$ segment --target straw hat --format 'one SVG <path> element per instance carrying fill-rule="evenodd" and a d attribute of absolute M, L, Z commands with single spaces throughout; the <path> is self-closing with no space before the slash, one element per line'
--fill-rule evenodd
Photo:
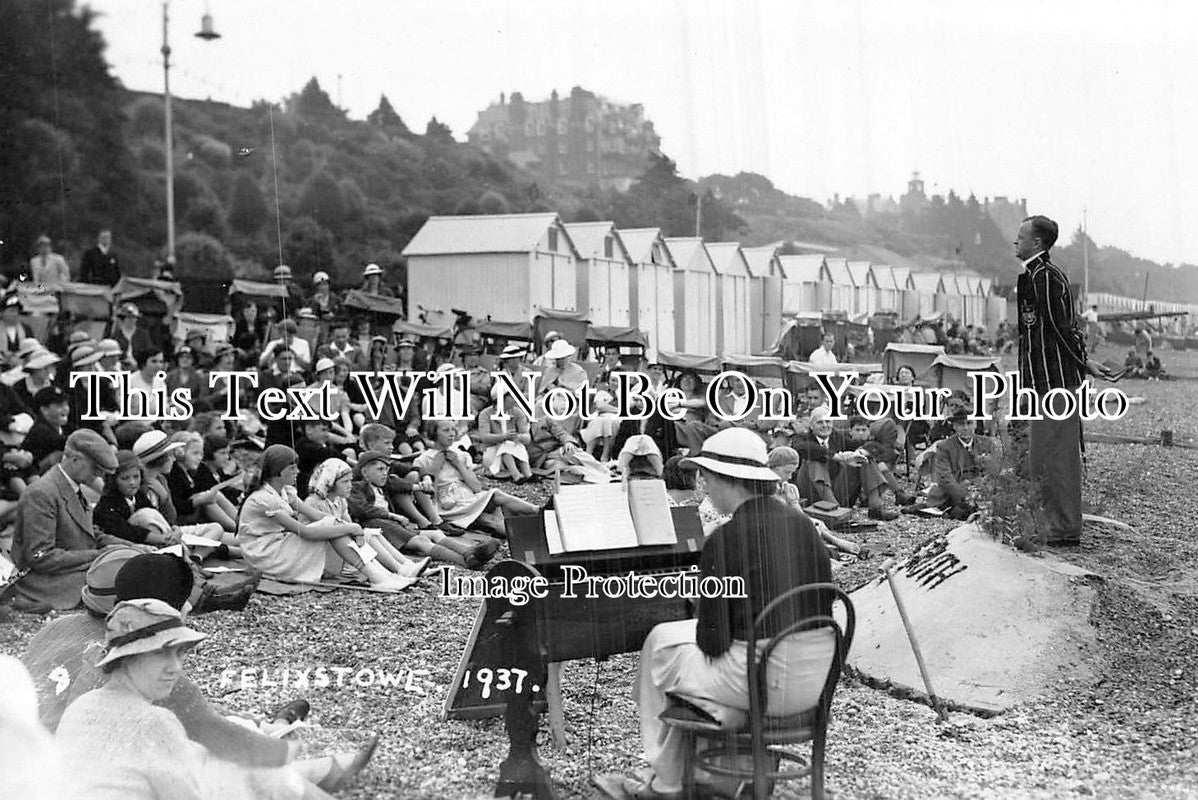
<path fill-rule="evenodd" d="M 401 338 L 397 344 L 397 348 L 410 348 L 415 349 L 417 346 L 416 341 L 410 337 L 406 336 Z"/>
<path fill-rule="evenodd" d="M 499 356 L 499 360 L 516 359 L 521 359 L 525 357 L 527 351 L 524 346 L 516 344 L 508 344 L 503 350 Z"/>
<path fill-rule="evenodd" d="M 185 626 L 180 612 L 161 600 L 153 599 L 139 599 L 120 602 L 108 616 L 106 631 L 106 655 L 96 664 L 99 668 L 129 656 L 160 651 L 171 647 L 190 646 L 204 640 L 207 636 Z"/>
<path fill-rule="evenodd" d="M 383 270 L 377 263 L 370 263 L 363 269 L 363 277 L 369 277 L 375 275 L 383 275 Z"/>
<path fill-rule="evenodd" d="M 321 283 L 326 283 L 330 282 L 330 277 L 328 273 L 323 271 L 317 271 L 312 278 L 312 284 L 315 286 Z"/>
<path fill-rule="evenodd" d="M 273 277 L 276 281 L 292 279 L 292 272 L 289 266 L 285 265 L 280 265 L 273 269 Z"/>
<path fill-rule="evenodd" d="M 98 342 L 97 347 L 103 357 L 116 356 L 122 356 L 123 352 L 118 342 L 113 339 L 103 339 Z"/>
<path fill-rule="evenodd" d="M 45 349 L 39 340 L 31 337 L 27 337 L 22 340 L 18 346 L 17 353 L 18 357 L 22 359 L 26 359 L 33 354 Z"/>
<path fill-rule="evenodd" d="M 117 318 L 129 317 L 140 318 L 142 314 L 139 308 L 132 303 L 124 303 L 119 308 L 116 314 Z"/>
<path fill-rule="evenodd" d="M 72 350 L 71 357 L 72 367 L 76 368 L 90 365 L 95 363 L 102 359 L 105 354 L 88 344 L 81 344 Z"/>
<path fill-rule="evenodd" d="M 151 430 L 141 435 L 133 445 L 132 450 L 143 463 L 147 463 L 184 446 L 182 442 L 172 442 L 167 434 L 158 430 Z"/>
<path fill-rule="evenodd" d="M 744 428 L 730 427 L 715 434 L 705 440 L 700 453 L 694 457 L 681 459 L 680 465 L 699 467 L 721 475 L 740 479 L 762 481 L 778 481 L 778 476 L 768 466 L 769 459 L 765 443 L 756 433 Z"/>
<path fill-rule="evenodd" d="M 90 610 L 99 614 L 107 614 L 112 611 L 116 601 L 115 581 L 118 572 L 128 561 L 142 554 L 142 550 L 131 546 L 113 546 L 103 551 L 93 562 L 86 572 L 86 582 L 81 594 L 82 603 Z"/>
<path fill-rule="evenodd" d="M 557 339 L 545 353 L 545 358 L 551 360 L 569 357 L 576 354 L 577 349 L 564 339 Z"/>
<path fill-rule="evenodd" d="M 46 350 L 38 350 L 31 355 L 25 365 L 25 370 L 35 370 L 48 368 L 60 362 L 60 357 Z"/>
<path fill-rule="evenodd" d="M 319 358 L 315 364 L 314 373 L 318 374 L 326 370 L 334 369 L 336 365 L 334 361 L 327 357 Z"/>

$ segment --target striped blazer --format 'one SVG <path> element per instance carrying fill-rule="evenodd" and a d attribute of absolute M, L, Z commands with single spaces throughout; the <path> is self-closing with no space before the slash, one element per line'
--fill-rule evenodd
<path fill-rule="evenodd" d="M 1084 336 L 1078 324 L 1073 298 L 1066 276 L 1051 262 L 1046 254 L 1042 254 L 1018 277 L 1017 290 L 1020 378 L 1023 386 L 1033 388 L 1041 395 L 1054 388 L 1076 389 L 1086 376 L 1087 351 Z"/>

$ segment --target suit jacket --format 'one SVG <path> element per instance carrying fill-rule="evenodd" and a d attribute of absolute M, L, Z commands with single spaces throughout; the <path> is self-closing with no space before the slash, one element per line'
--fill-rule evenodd
<path fill-rule="evenodd" d="M 18 507 L 12 553 L 16 568 L 31 570 L 17 582 L 16 594 L 30 603 L 49 606 L 59 610 L 69 609 L 79 604 L 87 570 L 102 548 L 111 545 L 128 543 L 124 540 L 97 531 L 94 526 L 92 510 L 84 504 L 57 465 L 33 483 L 23 496 Z"/>
<path fill-rule="evenodd" d="M 849 441 L 847 434 L 838 430 L 833 430 L 829 437 L 827 447 L 820 445 L 814 433 L 809 431 L 793 437 L 790 444 L 799 454 L 801 463 L 812 461 L 820 463 L 832 463 L 832 455 L 839 452 L 859 449 Z"/>
<path fill-rule="evenodd" d="M 110 247 L 107 254 L 101 252 L 98 245 L 84 252 L 81 263 L 81 282 L 114 286 L 121 278 L 118 257 L 114 249 Z"/>
<path fill-rule="evenodd" d="M 389 519 L 388 512 L 399 513 L 395 508 L 393 498 L 395 494 L 412 493 L 414 484 L 395 475 L 390 475 L 383 491 L 388 501 L 389 510 L 384 510 L 375 505 L 375 496 L 372 485 L 364 479 L 354 481 L 347 502 L 351 518 L 355 522 L 366 526 L 372 520 Z"/>
<path fill-rule="evenodd" d="M 1024 387 L 1033 389 L 1042 394 L 1053 388 L 1075 389 L 1086 376 L 1087 348 L 1084 334 L 1079 326 L 1067 277 L 1051 262 L 1046 254 L 1040 254 L 1017 279 L 1020 381 Z"/>
<path fill-rule="evenodd" d="M 967 450 L 958 437 L 954 435 L 937 443 L 933 469 L 933 478 L 939 493 L 949 500 L 955 505 L 963 501 L 968 493 L 964 483 L 978 477 L 984 472 L 993 474 L 999 467 L 997 455 L 998 451 L 993 439 L 986 436 L 975 436 L 971 450 Z M 978 461 L 977 455 L 990 455 L 988 462 L 984 465 Z"/>

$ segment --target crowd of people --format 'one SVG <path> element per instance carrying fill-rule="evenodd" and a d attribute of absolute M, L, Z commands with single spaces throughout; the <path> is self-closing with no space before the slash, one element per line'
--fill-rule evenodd
<path fill-rule="evenodd" d="M 995 446 L 964 417 L 965 398 L 946 419 L 916 423 L 851 417 L 835 425 L 821 389 L 813 383 L 799 398 L 792 420 L 766 420 L 749 404 L 744 383 L 728 380 L 716 397 L 717 409 L 744 417 L 731 424 L 709 407 L 704 377 L 609 347 L 598 362 L 581 363 L 577 347 L 553 331 L 535 346 L 501 341 L 497 353 L 394 334 L 365 315 L 350 317 L 322 271 L 305 294 L 283 265 L 274 274 L 286 297 L 241 303 L 231 333 L 212 342 L 200 331 L 175 340 L 165 323 L 123 303 L 102 338 L 68 325 L 42 342 L 23 324 L 21 295 L 15 290 L 3 296 L 0 395 L 1 522 L 14 569 L 6 590 L 19 610 L 83 611 L 54 619 L 32 642 L 25 660 L 37 690 L 41 723 L 57 734 L 59 754 L 90 790 L 129 796 L 321 797 L 345 784 L 367 761 L 374 743 L 354 753 L 296 762 L 293 746 L 268 737 L 296 709 L 283 709 L 259 726 L 232 724 L 214 711 L 186 675 L 184 653 L 205 637 L 186 620 L 207 566 L 221 560 L 250 567 L 265 580 L 301 586 L 352 581 L 391 594 L 417 583 L 432 563 L 483 570 L 502 550 L 506 516 L 538 513 L 517 487 L 545 480 L 598 483 L 616 479 L 662 478 L 671 490 L 693 490 L 707 470 L 707 531 L 714 531 L 734 509 L 710 496 L 723 468 L 710 462 L 709 443 L 728 431 L 751 440 L 767 489 L 822 536 L 828 528 L 805 514 L 813 508 L 854 508 L 884 523 L 905 509 L 941 508 L 962 518 L 972 512 L 971 484 L 995 463 Z M 623 370 L 645 373 L 653 397 L 672 387 L 682 391 L 682 421 L 668 420 L 658 409 L 645 420 L 617 416 L 612 375 Z M 542 398 L 554 389 L 596 388 L 596 417 L 585 420 L 557 393 L 528 416 L 512 401 L 498 414 L 502 384 L 491 375 L 492 364 L 522 388 L 526 371 L 540 372 L 535 391 Z M 328 389 L 328 419 L 262 419 L 254 400 L 265 389 Z M 434 419 L 447 402 L 440 376 L 469 374 L 469 420 Z M 120 277 L 110 238 L 85 257 L 85 277 L 105 284 Z M 92 371 L 128 371 L 125 397 L 103 382 L 95 396 L 69 375 Z M 370 402 L 390 379 L 375 372 L 406 372 L 393 387 L 422 399 L 404 408 Z M 35 280 L 69 279 L 45 243 L 32 272 Z M 185 419 L 166 419 L 165 397 L 187 388 L 196 413 Z M 258 382 L 210 385 L 211 371 L 254 371 Z M 376 264 L 366 266 L 362 291 L 391 295 Z M 101 740 L 108 756 L 101 770 L 80 768 Z M 903 366 L 886 382 L 913 386 L 915 371 Z M 224 419 L 231 392 L 240 398 L 240 417 Z M 70 691 L 56 690 L 65 664 Z"/>

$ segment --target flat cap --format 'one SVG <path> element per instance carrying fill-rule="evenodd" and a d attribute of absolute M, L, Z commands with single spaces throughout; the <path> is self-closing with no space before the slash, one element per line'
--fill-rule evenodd
<path fill-rule="evenodd" d="M 114 448 L 96 432 L 90 429 L 81 429 L 72 433 L 67 439 L 65 447 L 68 452 L 72 450 L 88 457 L 104 472 L 114 472 L 117 468 L 118 462 Z"/>
<path fill-rule="evenodd" d="M 390 456 L 382 451 L 370 450 L 362 453 L 359 458 L 357 468 L 359 473 L 372 463 L 380 461 L 390 465 Z"/>

